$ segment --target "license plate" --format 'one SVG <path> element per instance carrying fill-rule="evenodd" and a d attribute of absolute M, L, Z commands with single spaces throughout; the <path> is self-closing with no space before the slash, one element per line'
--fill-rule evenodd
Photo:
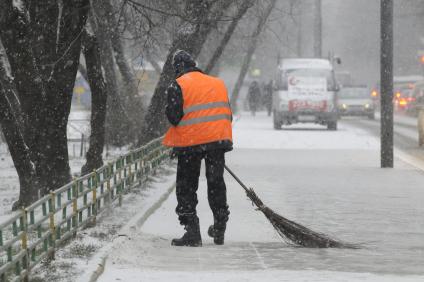
<path fill-rule="evenodd" d="M 299 116 L 298 119 L 300 121 L 315 121 L 315 116 L 311 115 L 301 115 L 303 116 Z"/>

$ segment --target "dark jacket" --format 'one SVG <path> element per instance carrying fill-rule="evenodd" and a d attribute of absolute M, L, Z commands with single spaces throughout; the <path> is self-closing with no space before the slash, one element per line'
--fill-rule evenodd
<path fill-rule="evenodd" d="M 269 82 L 269 83 L 265 85 L 263 93 L 263 101 L 264 105 L 268 106 L 272 106 L 273 93 L 273 89 L 272 82 Z"/>
<path fill-rule="evenodd" d="M 167 89 L 166 93 L 167 97 L 166 115 L 169 121 L 173 126 L 177 126 L 183 117 L 184 113 L 183 108 L 183 98 L 182 91 L 176 80 L 171 83 Z M 232 146 L 232 142 L 228 140 L 218 141 L 194 146 L 182 147 L 174 147 L 173 152 L 178 154 L 202 152 L 213 150 L 221 149 L 225 151 L 231 151 L 233 147 Z M 197 71 L 202 72 L 201 70 L 195 67 L 191 67 L 186 69 L 182 72 L 177 74 L 177 78 L 185 74 L 190 72 Z"/>
<path fill-rule="evenodd" d="M 248 99 L 249 105 L 252 109 L 253 106 L 255 108 L 260 105 L 259 104 L 261 99 L 261 91 L 259 86 L 257 83 L 253 83 L 249 86 L 248 93 Z"/>

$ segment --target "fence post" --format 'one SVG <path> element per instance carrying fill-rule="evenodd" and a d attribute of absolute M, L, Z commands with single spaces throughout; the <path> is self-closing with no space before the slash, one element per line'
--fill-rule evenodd
<path fill-rule="evenodd" d="M 129 186 L 130 190 L 132 186 L 132 176 L 133 178 L 132 173 L 133 157 L 133 153 L 131 150 L 130 155 L 129 169 L 128 174 Z"/>
<path fill-rule="evenodd" d="M 77 232 L 76 230 L 78 226 L 78 189 L 79 189 L 78 185 L 79 185 L 77 180 L 74 180 L 72 186 L 72 220 L 73 236 L 75 237 Z"/>
<path fill-rule="evenodd" d="M 97 179 L 97 171 L 95 170 L 93 171 L 92 182 L 92 188 L 91 186 L 92 192 L 92 210 L 93 220 L 93 224 L 96 224 L 97 208 L 97 188 L 98 184 Z"/>
<path fill-rule="evenodd" d="M 21 241 L 21 250 L 25 250 L 25 255 L 22 260 L 22 266 L 25 271 L 26 269 L 26 273 L 22 280 L 26 282 L 29 280 L 29 260 L 28 239 L 28 220 L 27 215 L 28 217 L 28 213 L 27 209 L 22 209 L 23 220 L 22 225 L 23 223 L 23 228 L 21 227 L 23 234 L 22 232 Z"/>
<path fill-rule="evenodd" d="M 118 170 L 119 182 L 118 188 L 119 186 L 118 204 L 121 208 L 122 204 L 122 196 L 124 185 L 123 186 L 122 175 L 122 156 L 118 161 L 119 166 Z"/>
<path fill-rule="evenodd" d="M 142 158 L 140 158 L 139 171 L 138 176 L 139 176 L 138 178 L 140 187 L 142 185 L 142 181 L 144 166 L 144 162 Z"/>
<path fill-rule="evenodd" d="M 124 180 L 124 185 L 123 189 L 125 190 L 126 186 L 127 188 L 128 182 L 128 178 L 129 180 L 127 168 L 128 161 L 127 163 L 128 156 L 126 156 L 122 158 L 122 164 L 124 172 L 124 176 L 123 174 Z"/>
<path fill-rule="evenodd" d="M 108 173 L 107 178 L 107 185 L 108 201 L 108 205 L 112 204 L 113 196 L 111 188 L 111 182 L 113 175 L 113 165 L 112 163 L 108 163 L 108 167 L 107 169 Z"/>
<path fill-rule="evenodd" d="M 49 257 L 50 259 L 54 259 L 55 257 L 55 230 L 56 232 L 55 223 L 55 192 L 51 192 L 50 194 L 49 205 L 49 226 L 51 234 L 51 238 L 50 247 L 53 247 L 49 253 Z"/>
<path fill-rule="evenodd" d="M 80 152 L 80 157 L 83 157 L 84 150 L 83 146 L 84 148 L 84 135 L 82 132 L 81 137 Z"/>

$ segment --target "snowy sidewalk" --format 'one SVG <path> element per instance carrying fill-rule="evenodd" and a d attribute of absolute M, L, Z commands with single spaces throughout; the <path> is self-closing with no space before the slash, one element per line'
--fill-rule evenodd
<path fill-rule="evenodd" d="M 256 212 L 237 183 L 227 176 L 228 199 L 231 211 L 225 246 L 215 246 L 205 232 L 212 220 L 206 197 L 206 180 L 203 172 L 200 180 L 198 213 L 200 218 L 203 243 L 203 248 L 185 248 L 171 247 L 170 240 L 182 234 L 184 230 L 178 224 L 174 211 L 176 204 L 175 194 L 171 196 L 144 225 L 112 248 L 102 276 L 99 281 L 424 281 L 424 216 L 424 189 L 422 185 L 424 174 L 399 160 L 396 169 L 379 169 L 378 141 L 364 131 L 341 124 L 338 132 L 326 131 L 317 126 L 299 127 L 293 130 L 273 131 L 269 117 L 259 116 L 254 119 L 248 116 L 242 118 L 235 126 L 235 139 L 240 138 L 235 150 L 227 155 L 227 163 L 248 185 L 253 187 L 266 204 L 282 215 L 316 230 L 348 242 L 362 243 L 364 247 L 359 250 L 319 249 L 307 249 L 291 247 L 282 241 L 261 213 Z"/>

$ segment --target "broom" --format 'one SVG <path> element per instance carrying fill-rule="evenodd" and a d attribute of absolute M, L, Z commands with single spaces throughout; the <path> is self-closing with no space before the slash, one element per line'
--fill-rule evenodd
<path fill-rule="evenodd" d="M 324 234 L 313 231 L 306 227 L 287 219 L 284 217 L 274 212 L 273 210 L 266 206 L 256 194 L 252 188 L 248 188 L 225 164 L 225 168 L 242 187 L 245 191 L 248 197 L 254 204 L 265 216 L 284 240 L 291 242 L 299 246 L 311 248 L 358 248 L 357 246 L 339 241 L 331 238 Z"/>

